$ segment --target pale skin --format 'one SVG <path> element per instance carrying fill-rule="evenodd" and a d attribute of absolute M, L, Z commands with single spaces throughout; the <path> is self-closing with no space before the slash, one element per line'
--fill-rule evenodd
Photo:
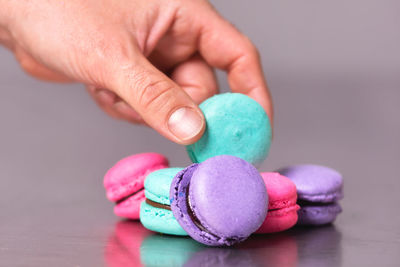
<path fill-rule="evenodd" d="M 214 72 L 215 67 L 226 71 L 230 87 L 233 92 L 246 94 L 261 104 L 272 120 L 273 114 L 272 103 L 268 88 L 262 71 L 259 54 L 249 39 L 219 15 L 206 0 L 76 0 L 61 1 L 43 0 L 0 0 L 0 43 L 12 51 L 23 69 L 32 76 L 48 81 L 65 82 L 80 82 L 86 85 L 87 90 L 101 108 L 112 117 L 126 120 L 135 123 L 143 123 L 153 128 L 165 137 L 179 144 L 190 144 L 198 140 L 204 132 L 205 126 L 204 118 L 197 105 L 219 91 Z"/>

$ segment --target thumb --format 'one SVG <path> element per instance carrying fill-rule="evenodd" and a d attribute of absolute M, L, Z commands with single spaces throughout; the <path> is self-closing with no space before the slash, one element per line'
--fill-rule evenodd
<path fill-rule="evenodd" d="M 185 145 L 193 143 L 199 139 L 203 133 L 205 128 L 205 120 L 201 111 L 189 96 L 176 84 L 163 73 L 155 67 L 140 53 L 135 59 L 135 63 L 119 69 L 115 74 L 116 78 L 110 88 L 129 104 L 132 108 L 138 112 L 146 123 L 157 131 L 162 135 L 174 142 Z"/>

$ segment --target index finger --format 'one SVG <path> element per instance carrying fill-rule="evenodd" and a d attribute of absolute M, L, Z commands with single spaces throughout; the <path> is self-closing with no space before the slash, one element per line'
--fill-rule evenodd
<path fill-rule="evenodd" d="M 199 52 L 209 65 L 227 71 L 229 84 L 233 92 L 242 93 L 252 98 L 262 105 L 269 117 L 272 124 L 273 114 L 273 109 L 271 96 L 262 70 L 259 54 L 256 48 L 248 38 L 237 30 L 234 26 L 222 18 L 214 11 L 208 13 L 207 18 L 203 20 L 199 38 Z"/>

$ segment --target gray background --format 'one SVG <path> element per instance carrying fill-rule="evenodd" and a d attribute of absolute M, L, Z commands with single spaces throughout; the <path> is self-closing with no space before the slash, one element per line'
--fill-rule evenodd
<path fill-rule="evenodd" d="M 400 216 L 398 210 L 400 182 L 398 169 L 400 162 L 400 2 L 396 0 L 378 0 L 294 1 L 280 0 L 276 1 L 213 1 L 217 9 L 255 42 L 260 50 L 266 75 L 271 89 L 275 105 L 275 134 L 270 155 L 260 170 L 269 171 L 289 164 L 310 163 L 327 165 L 342 171 L 345 181 L 345 197 L 342 203 L 344 211 L 333 226 L 314 230 L 294 230 L 274 237 L 279 242 L 289 236 L 297 246 L 295 261 L 285 266 L 362 266 L 400 266 Z M 184 148 L 165 140 L 152 130 L 111 119 L 99 110 L 80 85 L 60 85 L 40 82 L 25 75 L 8 51 L 0 47 L 0 137 L 0 266 L 119 266 L 117 262 L 106 261 L 105 250 L 121 253 L 107 241 L 115 235 L 117 219 L 112 212 L 112 204 L 107 202 L 102 185 L 102 178 L 106 170 L 122 157 L 139 152 L 156 151 L 167 155 L 174 166 L 186 166 L 189 162 Z M 245 265 L 241 260 L 250 258 L 249 265 L 273 265 L 268 256 L 278 252 L 285 256 L 285 242 L 281 251 L 276 252 L 277 246 L 268 246 L 270 238 L 256 238 L 244 244 L 245 255 L 231 250 L 225 250 L 235 256 L 229 265 Z M 262 245 L 264 258 L 255 257 L 257 249 L 252 249 L 254 242 Z M 218 73 L 221 89 L 228 90 L 224 73 Z M 219 250 L 205 250 L 198 257 L 215 254 Z M 136 250 L 131 256 L 133 263 L 140 253 Z"/>

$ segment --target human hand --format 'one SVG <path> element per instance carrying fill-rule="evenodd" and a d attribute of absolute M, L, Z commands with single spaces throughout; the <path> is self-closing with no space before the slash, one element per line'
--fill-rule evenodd
<path fill-rule="evenodd" d="M 170 140 L 182 144 L 189 144 L 198 140 L 204 131 L 205 125 L 204 118 L 197 105 L 219 91 L 213 69 L 218 68 L 227 71 L 229 84 L 232 91 L 245 94 L 259 102 L 264 108 L 272 120 L 272 103 L 262 70 L 257 49 L 248 39 L 217 13 L 206 0 L 171 0 L 167 1 L 125 0 L 114 1 L 108 0 L 74 0 L 64 1 L 38 0 L 12 1 L 0 0 L 0 41 L 12 50 L 24 70 L 37 78 L 54 81 L 78 81 L 86 84 L 89 92 L 100 106 L 111 116 L 134 122 L 145 123 Z"/>

